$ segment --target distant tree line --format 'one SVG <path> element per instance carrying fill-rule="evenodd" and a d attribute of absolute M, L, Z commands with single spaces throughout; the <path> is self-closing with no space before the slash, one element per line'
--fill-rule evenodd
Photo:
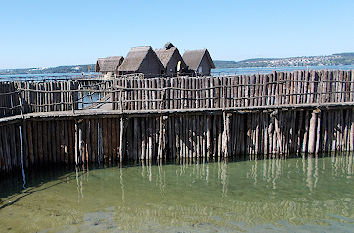
<path fill-rule="evenodd" d="M 258 58 L 250 59 L 239 61 L 230 61 L 214 60 L 214 65 L 215 63 L 216 68 L 234 68 L 257 67 L 270 67 L 293 66 L 304 66 L 335 65 L 354 65 L 354 53 L 340 53 L 327 56 L 296 57 L 290 58 Z"/>
<path fill-rule="evenodd" d="M 75 73 L 90 72 L 94 72 L 95 70 L 95 64 L 85 64 L 87 65 L 83 65 L 63 66 L 54 67 L 42 68 L 33 68 L 13 69 L 8 69 L 0 70 L 0 75 L 7 75 L 28 74 L 37 74 L 58 73 Z"/>
<path fill-rule="evenodd" d="M 244 60 L 235 62 L 237 61 L 214 60 L 215 68 L 235 68 L 258 67 L 270 67 L 293 66 L 307 66 L 330 65 L 354 65 L 354 53 L 338 53 L 333 55 L 325 56 L 297 57 L 289 58 L 257 58 Z M 87 64 L 85 65 L 81 65 L 63 66 L 43 68 L 34 68 L 12 69 L 6 69 L 0 70 L 0 75 L 34 74 L 61 73 L 70 73 L 95 72 L 95 64 Z M 303 62 L 304 58 L 307 62 Z"/>

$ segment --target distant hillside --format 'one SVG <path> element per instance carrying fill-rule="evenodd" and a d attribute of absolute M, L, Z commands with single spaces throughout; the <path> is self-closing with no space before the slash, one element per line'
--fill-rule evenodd
<path fill-rule="evenodd" d="M 299 66 L 320 66 L 325 65 L 323 66 L 338 65 L 354 65 L 354 53 L 340 53 L 326 56 L 310 56 L 283 58 L 261 58 L 249 59 L 236 62 L 234 61 L 224 61 L 216 60 L 214 61 L 216 68 L 232 68 L 255 67 L 283 67 L 288 66 L 286 67 Z"/>
<path fill-rule="evenodd" d="M 324 65 L 328 66 L 333 65 L 354 65 L 354 53 L 340 53 L 326 56 L 293 57 L 287 58 L 260 58 L 250 59 L 239 61 L 234 61 L 214 60 L 215 68 L 233 68 L 256 67 L 281 67 L 304 66 L 319 66 Z M 57 67 L 33 68 L 13 69 L 6 69 L 0 70 L 0 75 L 34 74 L 59 73 L 80 73 L 89 71 L 94 72 L 95 68 L 95 64 L 87 64 L 85 65 L 59 66 Z"/>
<path fill-rule="evenodd" d="M 87 72 L 89 71 L 94 72 L 95 70 L 95 64 L 87 64 L 85 65 L 81 65 L 63 66 L 53 67 L 33 68 L 13 69 L 8 69 L 0 70 L 0 75 L 8 75 L 27 74 L 36 74 L 57 73 L 78 73 Z"/>

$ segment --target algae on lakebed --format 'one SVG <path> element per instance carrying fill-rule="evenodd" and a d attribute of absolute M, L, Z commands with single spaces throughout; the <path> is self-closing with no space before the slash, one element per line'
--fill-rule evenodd
<path fill-rule="evenodd" d="M 102 169 L 48 172 L 33 174 L 27 177 L 26 192 L 20 191 L 22 184 L 15 179 L 0 182 L 0 232 L 110 232 L 131 231 L 174 232 L 253 231 L 276 232 L 281 231 L 304 232 L 310 231 L 315 232 L 331 231 L 348 232 L 354 230 L 354 195 L 353 154 L 339 156 L 316 158 L 272 159 L 253 161 L 198 163 L 189 163 L 158 165 L 145 164 L 123 168 L 113 167 Z"/>

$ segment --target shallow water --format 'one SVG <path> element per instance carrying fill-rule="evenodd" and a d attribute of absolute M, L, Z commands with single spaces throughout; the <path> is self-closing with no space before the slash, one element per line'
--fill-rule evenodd
<path fill-rule="evenodd" d="M 72 171 L 59 170 L 28 175 L 25 193 L 21 189 L 21 177 L 0 182 L 0 232 L 157 232 L 321 232 L 354 232 L 354 194 L 353 155 L 342 155 L 342 156 L 319 158 L 300 158 L 283 160 L 277 159 L 252 161 L 196 163 L 186 162 L 178 164 L 157 165 L 145 164 L 123 168 L 115 167 L 93 170 L 82 168 Z"/>

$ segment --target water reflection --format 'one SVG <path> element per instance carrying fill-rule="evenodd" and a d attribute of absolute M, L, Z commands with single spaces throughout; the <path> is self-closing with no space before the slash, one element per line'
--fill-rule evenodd
<path fill-rule="evenodd" d="M 84 164 L 81 166 L 76 166 L 75 169 L 76 186 L 77 190 L 77 202 L 79 203 L 81 198 L 82 199 L 84 198 L 83 187 L 83 182 L 88 183 L 89 179 L 88 181 L 89 172 L 88 165 L 86 168 Z"/>
<path fill-rule="evenodd" d="M 264 184 L 266 188 L 276 190 L 283 179 L 293 179 L 293 178 L 302 180 L 303 187 L 307 187 L 309 195 L 316 189 L 321 178 L 321 174 L 327 174 L 323 179 L 327 179 L 328 171 L 326 168 L 326 160 L 318 156 L 307 155 L 303 155 L 301 159 L 285 159 L 276 157 L 260 160 L 252 160 L 247 162 L 251 164 L 245 174 L 250 183 L 256 186 Z M 190 186 L 200 181 L 205 181 L 207 185 L 210 181 L 210 163 L 204 160 L 197 161 L 187 158 L 180 161 L 175 171 L 176 180 L 176 184 L 180 183 L 180 180 L 190 176 L 191 179 Z M 156 175 L 156 181 L 155 185 L 159 188 L 161 195 L 164 195 L 165 191 L 168 186 L 166 183 L 166 175 L 165 166 L 160 162 L 156 163 L 157 170 L 150 160 L 150 162 L 141 162 L 141 176 L 151 182 Z M 330 173 L 332 178 L 339 177 L 344 177 L 348 179 L 352 178 L 353 164 L 353 154 L 347 154 L 344 156 L 332 156 L 330 159 Z M 222 160 L 217 162 L 211 163 L 213 165 L 212 172 L 217 168 L 216 173 L 217 181 L 221 186 L 221 197 L 227 197 L 229 186 L 228 167 L 230 163 L 226 160 Z M 235 163 L 231 161 L 231 164 Z"/>
<path fill-rule="evenodd" d="M 121 194 L 121 198 L 123 204 L 125 201 L 125 194 L 124 189 L 123 174 L 123 169 L 119 169 L 119 171 L 120 177 L 119 175 L 120 180 Z"/>
<path fill-rule="evenodd" d="M 251 164 L 245 174 L 249 182 L 256 186 L 264 184 L 266 188 L 276 190 L 283 179 L 293 179 L 293 178 L 302 180 L 303 187 L 307 187 L 309 195 L 316 189 L 321 178 L 321 174 L 327 174 L 323 179 L 327 179 L 328 173 L 326 169 L 326 160 L 317 156 L 305 155 L 300 159 L 285 159 L 276 157 L 262 160 L 257 160 L 247 161 Z M 175 173 L 176 179 L 176 184 L 180 183 L 180 180 L 189 177 L 191 178 L 189 186 L 200 181 L 205 181 L 207 185 L 210 181 L 210 163 L 202 160 L 199 163 L 188 158 L 180 161 L 180 165 L 176 167 Z M 156 181 L 155 185 L 159 188 L 161 195 L 164 195 L 165 189 L 169 187 L 166 183 L 166 174 L 165 170 L 166 166 L 159 162 L 156 165 L 157 169 L 152 169 L 156 167 L 151 162 L 141 162 L 141 176 L 151 182 L 156 175 Z M 331 163 L 330 176 L 333 178 L 340 177 L 344 177 L 348 179 L 352 178 L 353 164 L 353 154 L 348 154 L 344 156 L 332 156 L 330 159 Z M 211 164 L 213 165 L 212 172 L 216 171 L 216 180 L 221 186 L 221 197 L 227 197 L 229 185 L 228 167 L 230 163 L 226 160 L 222 160 Z"/>
<path fill-rule="evenodd" d="M 225 160 L 215 161 L 184 159 L 175 164 L 167 164 L 148 162 L 140 162 L 139 166 L 121 166 L 102 169 L 90 169 L 86 166 L 75 167 L 75 171 L 54 176 L 50 179 L 44 180 L 48 175 L 29 177 L 27 195 L 2 191 L 5 186 L 1 183 L 0 231 L 3 232 L 6 226 L 16 226 L 8 216 L 15 216 L 19 219 L 23 216 L 27 216 L 27 222 L 32 218 L 24 213 L 33 212 L 33 218 L 41 219 L 38 224 L 43 228 L 34 228 L 30 231 L 38 231 L 55 226 L 85 227 L 87 231 L 99 224 L 103 230 L 111 231 L 104 228 L 113 226 L 125 231 L 147 230 L 174 231 L 188 231 L 214 229 L 226 229 L 230 231 L 246 231 L 253 227 L 263 224 L 277 228 L 281 226 L 292 231 L 288 224 L 302 225 L 307 224 L 326 225 L 326 221 L 347 223 L 354 220 L 354 205 L 353 154 L 344 154 L 343 156 L 331 155 L 330 157 L 306 156 L 294 159 L 274 158 L 233 162 Z M 54 227 L 52 231 L 67 230 Z M 7 204 L 10 200 L 16 204 Z M 110 221 L 104 221 L 106 215 Z M 19 232 L 26 228 L 18 228 Z"/>

